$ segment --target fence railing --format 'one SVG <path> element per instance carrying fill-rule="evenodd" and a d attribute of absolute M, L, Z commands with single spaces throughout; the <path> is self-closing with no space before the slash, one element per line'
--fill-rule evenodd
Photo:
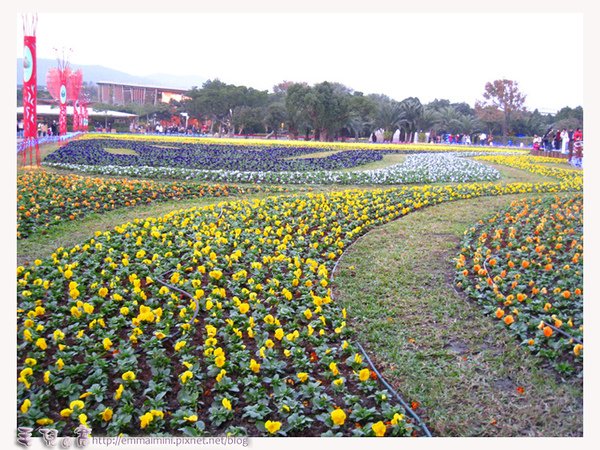
<path fill-rule="evenodd" d="M 66 134 L 61 136 L 46 136 L 40 137 L 33 139 L 24 139 L 17 142 L 17 146 L 16 150 L 18 154 L 19 153 L 32 146 L 49 144 L 50 143 L 65 142 L 75 138 L 83 134 L 83 132 L 70 132 Z"/>

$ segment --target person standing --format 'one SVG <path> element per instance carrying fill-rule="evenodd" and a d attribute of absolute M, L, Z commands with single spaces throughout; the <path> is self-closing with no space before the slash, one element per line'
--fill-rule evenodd
<path fill-rule="evenodd" d="M 573 129 L 569 129 L 568 131 L 569 143 L 569 152 L 572 152 L 573 148 L 574 138 L 573 139 L 574 131 Z"/>
<path fill-rule="evenodd" d="M 561 153 L 564 155 L 568 153 L 568 151 L 569 137 L 567 129 L 563 129 L 563 130 L 560 135 L 561 139 Z"/>
<path fill-rule="evenodd" d="M 483 132 L 479 135 L 480 146 L 481 144 L 482 146 L 486 144 L 487 135 Z"/>
<path fill-rule="evenodd" d="M 550 141 L 549 136 L 553 135 L 552 134 L 552 130 L 548 130 L 544 135 L 542 138 L 542 146 L 544 151 L 550 151 Z"/>
<path fill-rule="evenodd" d="M 558 129 L 554 137 L 554 148 L 553 146 L 554 151 L 560 151 L 561 147 L 561 131 L 559 130 Z"/>
<path fill-rule="evenodd" d="M 540 148 L 540 144 L 541 138 L 536 135 L 534 135 L 533 142 L 533 150 L 536 152 L 538 152 Z"/>

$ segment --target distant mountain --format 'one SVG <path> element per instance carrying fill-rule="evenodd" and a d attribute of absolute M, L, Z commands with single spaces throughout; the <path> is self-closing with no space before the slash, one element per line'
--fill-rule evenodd
<path fill-rule="evenodd" d="M 200 77 L 191 75 L 154 74 L 147 76 L 136 76 L 117 70 L 103 66 L 97 65 L 80 65 L 71 63 L 71 66 L 74 70 L 81 69 L 83 73 L 83 82 L 111 81 L 125 83 L 152 85 L 184 89 L 189 89 L 193 86 L 201 86 L 206 80 Z M 52 59 L 38 59 L 38 68 L 37 73 L 38 85 L 46 86 L 46 74 L 48 70 L 56 66 L 56 60 Z M 21 58 L 17 58 L 17 85 L 23 84 L 23 62 Z"/>
<path fill-rule="evenodd" d="M 192 75 L 176 75 L 170 74 L 158 73 L 149 75 L 144 78 L 149 80 L 149 84 L 158 84 L 159 86 L 163 86 L 176 88 L 191 89 L 193 86 L 200 87 L 207 79 Z"/>

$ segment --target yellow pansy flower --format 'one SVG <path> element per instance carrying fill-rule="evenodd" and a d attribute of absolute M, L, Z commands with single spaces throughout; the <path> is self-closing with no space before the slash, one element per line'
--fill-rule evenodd
<path fill-rule="evenodd" d="M 338 408 L 337 408 L 330 413 L 332 422 L 336 425 L 340 426 L 343 425 L 346 419 L 346 414 L 342 409 Z"/>
<path fill-rule="evenodd" d="M 265 428 L 270 434 L 274 434 L 281 429 L 281 423 L 282 422 L 269 420 L 265 422 Z"/>

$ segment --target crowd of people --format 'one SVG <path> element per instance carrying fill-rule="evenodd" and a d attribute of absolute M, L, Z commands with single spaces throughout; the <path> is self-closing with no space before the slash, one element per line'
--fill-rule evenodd
<path fill-rule="evenodd" d="M 453 134 L 444 134 L 434 135 L 426 132 L 426 138 L 428 143 L 449 144 L 472 145 L 472 144 L 485 145 L 492 145 L 493 140 L 493 136 L 491 134 L 488 138 L 485 132 L 478 136 L 474 136 L 474 142 L 471 138 L 471 135 L 467 134 L 459 134 L 461 133 Z"/>
<path fill-rule="evenodd" d="M 37 134 L 38 138 L 53 136 L 58 135 L 59 127 L 57 121 L 53 121 L 50 123 L 42 122 L 38 122 L 37 127 Z M 23 119 L 17 120 L 17 138 L 24 138 L 24 123 Z"/>
<path fill-rule="evenodd" d="M 533 151 L 556 152 L 565 155 L 570 163 L 581 168 L 583 156 L 583 131 L 578 127 L 576 130 L 566 130 L 568 129 L 558 130 L 550 129 L 542 136 L 535 135 L 533 141 Z"/>

